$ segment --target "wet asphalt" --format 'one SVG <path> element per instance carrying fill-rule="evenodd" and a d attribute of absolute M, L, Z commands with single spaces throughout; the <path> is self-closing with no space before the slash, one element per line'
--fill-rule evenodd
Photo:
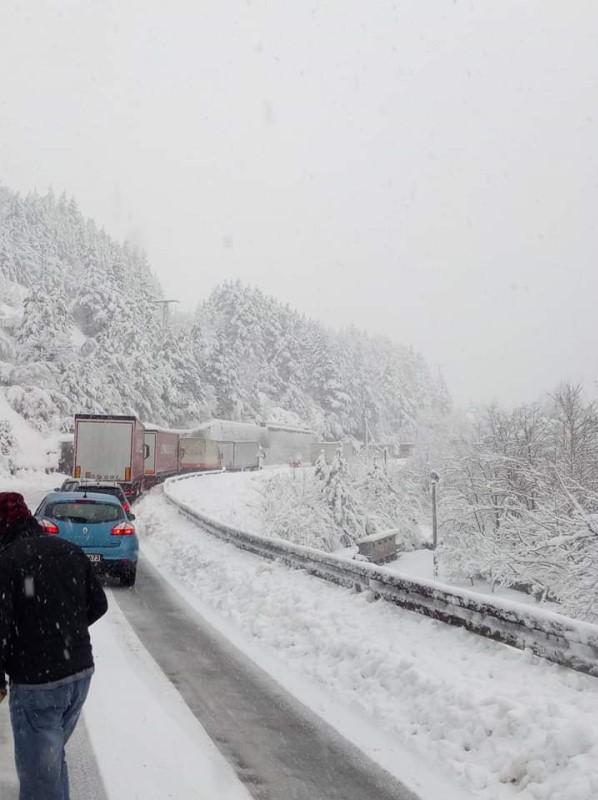
<path fill-rule="evenodd" d="M 136 586 L 130 590 L 114 590 L 113 596 L 144 645 L 179 692 L 196 717 L 256 800 L 417 800 L 416 796 L 313 713 L 287 693 L 272 679 L 237 650 L 178 595 L 146 560 L 140 559 Z"/>

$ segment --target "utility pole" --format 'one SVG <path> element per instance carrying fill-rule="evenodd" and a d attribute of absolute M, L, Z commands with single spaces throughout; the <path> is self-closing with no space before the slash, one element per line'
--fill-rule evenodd
<path fill-rule="evenodd" d="M 170 311 L 170 304 L 177 303 L 180 301 L 173 299 L 155 299 L 151 301 L 156 305 L 162 305 L 162 322 L 163 330 L 167 329 L 169 325 Z"/>
<path fill-rule="evenodd" d="M 432 521 L 433 543 L 433 577 L 436 578 L 438 574 L 437 553 L 438 536 L 437 527 L 437 485 L 440 479 L 439 474 L 434 470 L 430 473 L 432 497 Z"/>

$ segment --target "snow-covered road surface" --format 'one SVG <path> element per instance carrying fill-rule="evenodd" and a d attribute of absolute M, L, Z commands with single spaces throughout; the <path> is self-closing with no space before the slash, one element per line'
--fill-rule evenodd
<path fill-rule="evenodd" d="M 115 599 L 123 589 L 108 589 L 109 613 L 91 628 L 96 670 L 81 720 L 67 749 L 73 800 L 250 800 L 250 796 L 174 687 L 144 647 L 126 620 Z M 18 792 L 14 763 L 7 700 L 0 705 L 0 800 L 16 800 Z M 63 476 L 33 472 L 3 479 L 1 490 L 22 492 L 33 511 L 48 491 L 60 484 Z"/>
<path fill-rule="evenodd" d="M 84 742 L 80 762 L 99 765 L 109 800 L 243 800 L 266 797 L 276 764 L 264 768 L 260 760 L 261 739 L 255 738 L 257 705 L 246 713 L 233 692 L 225 709 L 235 708 L 248 723 L 240 742 L 250 754 L 235 748 L 234 723 L 220 735 L 210 686 L 221 686 L 223 669 L 196 649 L 198 621 L 177 597 L 177 593 L 279 684 L 276 697 L 294 712 L 300 707 L 283 693 L 284 688 L 424 800 L 462 800 L 465 796 L 487 800 L 594 800 L 598 795 L 598 681 L 540 661 L 534 657 L 391 606 L 375 602 L 276 563 L 265 562 L 212 537 L 175 511 L 157 488 L 136 506 L 143 552 L 177 590 L 169 594 L 161 577 L 141 567 L 139 591 L 112 590 L 110 614 L 91 630 L 98 667 L 84 717 L 93 748 Z M 229 506 L 242 476 L 218 476 L 216 505 Z M 5 781 L 11 760 L 1 732 L 6 733 L 6 706 L 0 707 L 0 779 Z M 243 787 L 198 720 L 207 709 L 207 730 L 247 784 Z M 281 719 L 267 732 L 285 742 L 288 726 Z M 46 478 L 25 491 L 34 506 Z M 197 687 L 188 675 L 202 669 L 206 686 Z M 243 503 L 236 503 L 234 512 L 241 527 Z M 364 763 L 359 752 L 350 748 L 350 761 Z M 238 663 L 241 676 L 252 675 L 252 668 Z M 165 650 L 162 631 L 174 631 Z M 189 632 L 184 642 L 175 631 L 181 626 Z M 14 777 L 1 789 L 14 792 Z M 73 800 L 92 800 L 86 790 Z M 338 797 L 317 792 L 313 798 Z M 230 652 L 222 643 L 221 659 Z M 211 485 L 200 480 L 204 494 Z M 313 764 L 328 751 L 320 749 Z M 191 660 L 194 669 L 180 669 Z M 365 792 L 364 799 L 382 796 Z M 315 720 L 315 730 L 327 729 Z"/>
<path fill-rule="evenodd" d="M 377 724 L 380 734 L 388 734 L 402 778 L 425 798 L 452 797 L 449 789 L 430 786 L 433 772 L 438 785 L 447 774 L 473 795 L 488 800 L 594 800 L 598 795 L 598 680 L 541 661 L 530 655 L 400 609 L 368 599 L 276 563 L 266 562 L 208 535 L 166 503 L 159 491 L 145 497 L 136 509 L 146 555 L 180 588 L 184 589 L 196 607 L 284 685 L 330 720 L 337 712 L 324 708 L 323 694 Z M 239 475 L 227 485 L 227 476 L 197 479 L 197 507 L 204 512 L 203 500 L 217 480 L 223 482 L 214 488 L 225 506 L 227 492 L 233 495 Z M 390 770 L 388 751 L 373 752 L 369 740 L 337 713 L 336 726 L 374 758 L 383 755 Z M 189 502 L 193 481 L 185 481 L 185 502 Z M 314 685 L 321 690 L 314 703 Z"/>
<path fill-rule="evenodd" d="M 143 646 L 125 618 L 116 599 L 122 590 L 109 591 L 110 610 L 92 629 L 96 670 L 81 720 L 67 749 L 73 800 L 216 800 L 251 800 L 249 794 L 172 684 Z M 18 791 L 12 751 L 7 701 L 0 705 L 0 800 L 17 800 Z"/>
<path fill-rule="evenodd" d="M 114 597 L 145 646 L 176 688 L 255 798 L 262 800 L 363 800 L 370 797 L 379 800 L 415 800 L 415 796 L 296 700 L 242 655 L 163 582 L 158 572 L 142 560 L 135 589 L 129 592 L 114 592 Z"/>
<path fill-rule="evenodd" d="M 93 685 L 84 713 L 92 745 L 99 764 L 110 800 L 250 800 L 250 796 L 169 679 L 144 646 L 122 612 L 123 600 L 139 601 L 129 590 L 116 588 L 109 591 L 110 612 L 92 628 L 96 667 Z M 171 629 L 173 618 L 160 618 L 153 623 L 160 628 Z M 187 643 L 180 640 L 176 647 L 183 651 Z M 79 800 L 88 800 L 84 794 Z"/>
<path fill-rule="evenodd" d="M 14 767 L 11 732 L 10 727 L 8 703 L 8 698 L 0 704 L 0 798 L 3 800 L 17 800 L 18 796 L 18 784 Z"/>
<path fill-rule="evenodd" d="M 99 768 L 90 744 L 89 734 L 83 718 L 79 723 L 67 749 L 71 790 L 71 794 L 74 800 L 108 800 Z M 18 783 L 14 766 L 9 717 L 8 699 L 0 707 L 0 800 L 18 800 Z"/>
<path fill-rule="evenodd" d="M 14 773 L 13 759 L 8 707 L 8 702 L 6 699 L 0 706 L 0 798 L 11 800 L 16 796 L 16 777 Z"/>
<path fill-rule="evenodd" d="M 86 800 L 108 800 L 98 764 L 91 746 L 85 718 L 82 717 L 67 748 L 72 796 Z M 8 697 L 0 706 L 0 800 L 18 800 L 18 783 L 15 770 L 9 716 Z M 18 478 L 4 477 L 1 491 L 17 491 L 23 493 L 31 509 L 35 510 L 45 495 L 55 486 L 61 482 L 63 476 L 34 471 L 21 473 Z"/>

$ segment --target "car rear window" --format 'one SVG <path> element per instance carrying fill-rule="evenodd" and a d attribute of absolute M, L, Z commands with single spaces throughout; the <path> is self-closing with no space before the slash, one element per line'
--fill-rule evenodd
<path fill-rule="evenodd" d="M 120 500 L 123 494 L 122 491 L 119 487 L 111 487 L 99 486 L 87 485 L 81 489 L 83 492 L 83 489 L 88 492 L 109 494 L 118 498 Z"/>
<path fill-rule="evenodd" d="M 87 524 L 112 522 L 123 519 L 124 515 L 121 507 L 116 505 L 87 500 L 75 502 L 60 502 L 49 505 L 43 515 L 55 519 Z"/>

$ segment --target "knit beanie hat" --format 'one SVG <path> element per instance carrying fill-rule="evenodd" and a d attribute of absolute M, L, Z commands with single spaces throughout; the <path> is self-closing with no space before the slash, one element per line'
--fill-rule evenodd
<path fill-rule="evenodd" d="M 31 513 L 22 495 L 15 492 L 0 492 L 0 537 L 10 530 L 13 525 L 20 521 L 31 518 Z"/>

